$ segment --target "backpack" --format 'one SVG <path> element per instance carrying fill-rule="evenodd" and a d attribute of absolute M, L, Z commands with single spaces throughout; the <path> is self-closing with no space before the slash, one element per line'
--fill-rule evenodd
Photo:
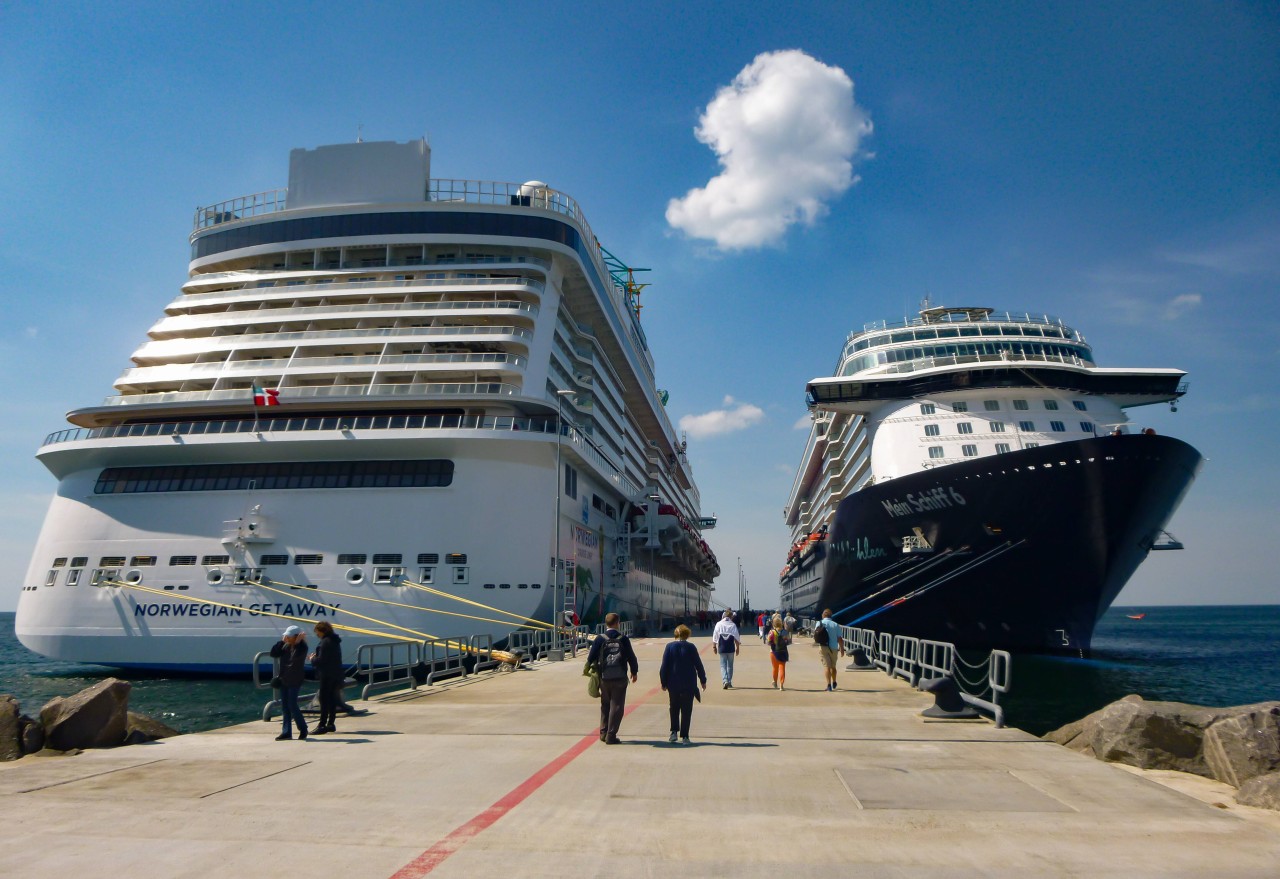
<path fill-rule="evenodd" d="M 769 636 L 771 650 L 780 662 L 787 662 L 789 659 L 788 642 L 788 638 L 785 631 L 774 629 Z"/>
<path fill-rule="evenodd" d="M 617 638 L 606 638 L 602 646 L 601 655 L 601 680 L 618 680 L 627 678 L 627 672 L 621 636 Z"/>
<path fill-rule="evenodd" d="M 828 629 L 824 622 L 820 622 L 815 626 L 814 636 L 814 640 L 817 645 L 825 647 L 829 646 L 830 640 Z"/>

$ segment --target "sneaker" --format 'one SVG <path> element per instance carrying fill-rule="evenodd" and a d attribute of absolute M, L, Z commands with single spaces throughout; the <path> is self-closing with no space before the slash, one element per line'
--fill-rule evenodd
<path fill-rule="evenodd" d="M 281 734 L 275 738 L 276 741 L 291 740 L 293 738 L 291 734 Z"/>
<path fill-rule="evenodd" d="M 724 683 L 723 681 L 722 688 L 727 690 L 730 686 L 729 682 L 725 681 Z"/>
<path fill-rule="evenodd" d="M 312 732 L 313 735 L 319 735 L 327 733 L 329 730 L 326 725 L 320 725 L 315 728 Z"/>
<path fill-rule="evenodd" d="M 599 733 L 599 740 L 602 742 L 606 741 L 606 733 L 603 731 Z"/>
<path fill-rule="evenodd" d="M 831 684 L 826 685 L 826 692 L 831 692 L 833 688 Z"/>
<path fill-rule="evenodd" d="M 609 745 L 613 745 L 620 744 L 620 740 L 616 737 L 607 737 L 604 742 Z"/>
<path fill-rule="evenodd" d="M 782 691 L 785 691 L 785 685 L 783 684 L 779 684 L 778 689 Z"/>
<path fill-rule="evenodd" d="M 681 743 L 684 745 L 690 745 L 691 743 L 690 739 L 686 736 L 681 739 Z"/>
<path fill-rule="evenodd" d="M 300 730 L 298 737 L 299 740 L 303 740 L 307 739 L 308 735 L 308 730 L 304 728 Z"/>
<path fill-rule="evenodd" d="M 677 733 L 673 731 L 670 733 L 668 741 L 671 743 L 675 743 L 677 740 Z"/>
<path fill-rule="evenodd" d="M 775 689 L 778 689 L 778 683 L 775 679 L 772 683 L 772 687 Z"/>
<path fill-rule="evenodd" d="M 837 689 L 837 684 L 834 680 L 831 684 L 831 690 L 834 690 L 833 691 Z"/>

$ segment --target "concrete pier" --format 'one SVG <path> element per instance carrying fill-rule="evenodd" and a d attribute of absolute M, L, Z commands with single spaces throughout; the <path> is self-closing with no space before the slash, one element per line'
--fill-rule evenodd
<path fill-rule="evenodd" d="M 711 684 L 694 711 L 690 746 L 668 744 L 667 696 L 656 688 L 663 638 L 635 641 L 642 672 L 631 688 L 619 746 L 597 740 L 598 703 L 586 697 L 581 658 L 510 673 L 493 673 L 375 698 L 366 717 L 338 719 L 338 734 L 277 743 L 278 722 L 258 722 L 126 748 L 0 763 L 0 876 L 261 877 L 695 876 L 770 877 L 792 874 L 870 877 L 1274 877 L 1280 870 L 1280 816 L 1232 804 L 1228 789 L 1192 783 L 1190 794 L 988 722 L 935 722 L 918 716 L 930 698 L 878 672 L 841 672 L 838 691 L 825 692 L 815 650 L 802 641 L 793 647 L 785 693 L 771 688 L 767 650 L 749 635 L 737 664 L 734 690 L 724 690 L 706 637 L 697 638 Z"/>

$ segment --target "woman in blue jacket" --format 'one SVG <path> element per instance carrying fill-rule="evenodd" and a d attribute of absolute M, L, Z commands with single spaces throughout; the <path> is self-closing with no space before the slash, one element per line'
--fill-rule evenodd
<path fill-rule="evenodd" d="M 687 641 L 692 631 L 684 624 L 677 626 L 674 633 L 677 638 L 665 647 L 659 674 L 662 689 L 668 693 L 670 712 L 670 742 L 676 742 L 678 734 L 683 744 L 690 744 L 689 731 L 694 698 L 700 699 L 698 684 L 705 691 L 707 680 L 705 670 L 696 647 Z"/>

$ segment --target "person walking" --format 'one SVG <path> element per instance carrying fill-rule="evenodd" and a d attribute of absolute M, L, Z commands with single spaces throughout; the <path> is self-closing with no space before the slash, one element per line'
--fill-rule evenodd
<path fill-rule="evenodd" d="M 606 632 L 593 640 L 587 658 L 588 664 L 595 664 L 600 670 L 600 739 L 607 744 L 619 744 L 617 735 L 624 712 L 629 671 L 630 682 L 636 682 L 638 677 L 638 661 L 629 639 L 618 630 L 619 615 L 613 611 L 605 616 Z"/>
<path fill-rule="evenodd" d="M 336 732 L 335 724 L 337 699 L 336 694 L 337 687 L 342 683 L 344 675 L 341 651 L 341 640 L 329 622 L 322 621 L 315 624 L 314 630 L 319 640 L 316 649 L 310 657 L 318 676 L 318 691 L 320 707 L 320 720 L 313 733 L 320 734 Z"/>
<path fill-rule="evenodd" d="M 785 691 L 785 682 L 786 664 L 789 659 L 789 652 L 788 647 L 791 642 L 791 636 L 785 629 L 783 619 L 780 614 L 775 613 L 772 619 L 772 627 L 767 639 L 767 643 L 770 649 L 770 657 L 772 669 L 773 688 Z"/>
<path fill-rule="evenodd" d="M 271 647 L 270 656 L 279 660 L 279 682 L 280 698 L 283 714 L 283 726 L 281 734 L 276 737 L 277 741 L 293 739 L 293 724 L 297 726 L 299 740 L 305 740 L 309 735 L 299 703 L 299 694 L 304 681 L 307 646 L 301 627 L 292 624 L 283 631 L 281 640 Z"/>
<path fill-rule="evenodd" d="M 784 625 L 788 633 L 793 636 L 797 629 L 798 621 L 788 609 L 784 618 Z"/>
<path fill-rule="evenodd" d="M 732 689 L 732 683 L 735 659 L 740 651 L 741 640 L 739 631 L 733 620 L 731 610 L 725 610 L 721 619 L 714 628 L 712 634 L 712 642 L 719 658 L 723 689 Z"/>
<path fill-rule="evenodd" d="M 827 683 L 826 691 L 834 691 L 837 687 L 837 650 L 839 657 L 844 657 L 845 653 L 838 624 L 833 620 L 831 609 L 824 609 L 821 619 L 815 627 L 814 634 L 815 643 L 819 646 L 821 659 Z"/>
<path fill-rule="evenodd" d="M 687 625 L 681 624 L 674 629 L 675 640 L 667 644 L 663 654 L 659 673 L 661 688 L 669 694 L 670 728 L 669 742 L 676 743 L 678 734 L 682 744 L 690 745 L 689 732 L 694 699 L 701 699 L 698 689 L 698 684 L 704 692 L 707 684 L 706 673 L 697 648 L 688 642 L 691 631 Z"/>
<path fill-rule="evenodd" d="M 764 642 L 766 638 L 766 616 L 764 612 L 760 612 L 757 616 L 758 636 Z"/>

